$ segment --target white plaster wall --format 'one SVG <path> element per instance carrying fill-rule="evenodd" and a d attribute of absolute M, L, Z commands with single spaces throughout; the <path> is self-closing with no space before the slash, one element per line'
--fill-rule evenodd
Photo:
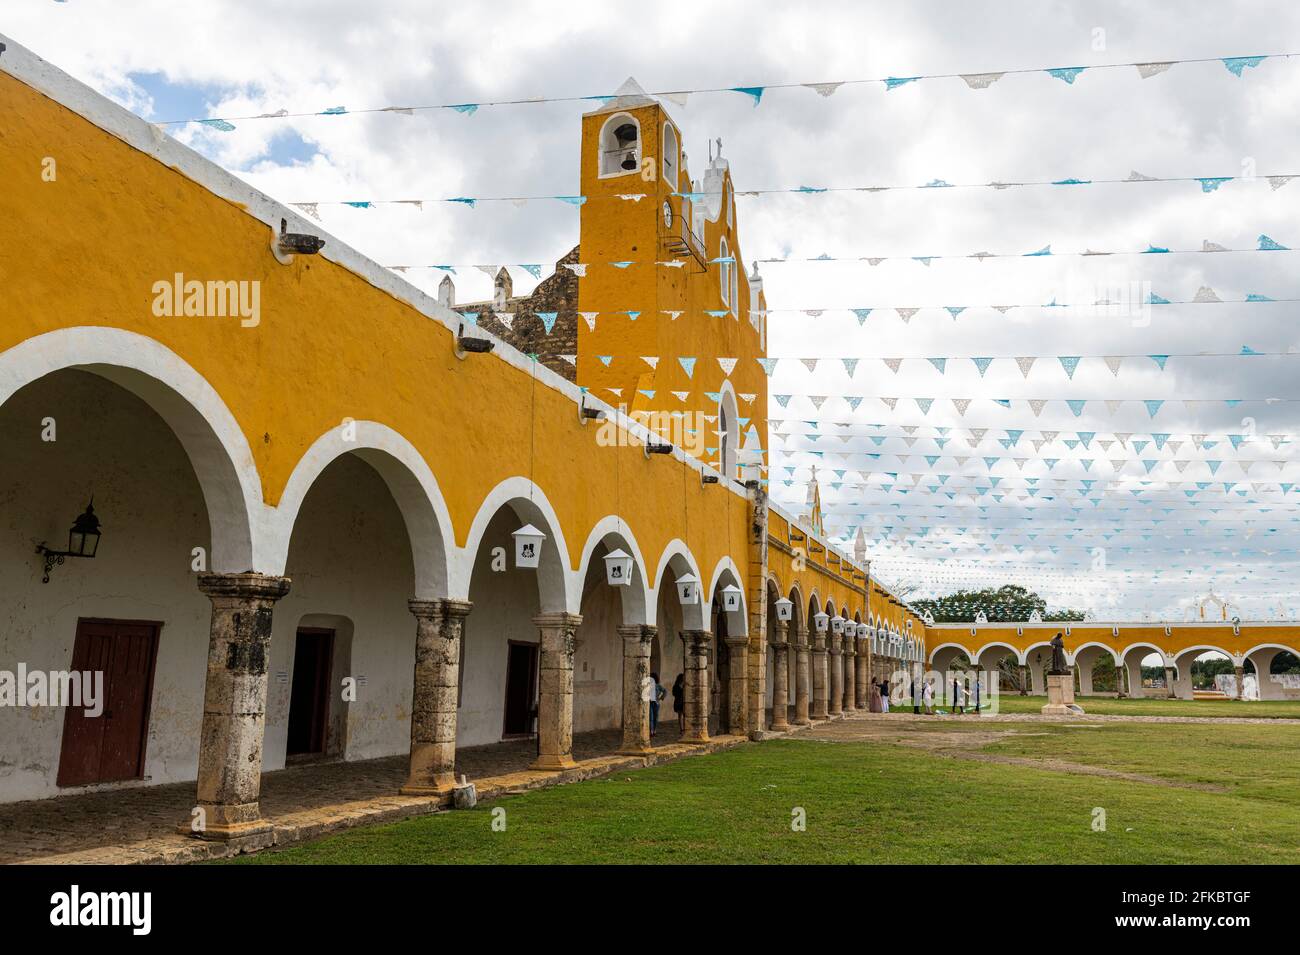
<path fill-rule="evenodd" d="M 665 697 L 661 704 L 660 721 L 666 723 L 674 722 L 672 687 L 678 675 L 684 673 L 684 648 L 679 635 L 684 627 L 683 609 L 672 586 L 666 586 L 661 582 L 656 616 L 657 624 L 657 655 L 652 652 L 652 672 L 657 670 L 661 684 L 665 690 Z"/>
<path fill-rule="evenodd" d="M 574 733 L 622 727 L 622 677 L 623 657 L 622 639 L 617 629 L 622 623 L 622 588 L 610 586 L 605 580 L 604 547 L 598 548 L 587 575 L 581 607 L 582 623 L 575 632 L 574 681 Z"/>
<path fill-rule="evenodd" d="M 457 731 L 457 746 L 473 746 L 500 742 L 503 732 L 508 640 L 537 643 L 540 635 L 532 619 L 539 613 L 537 570 L 515 568 L 514 547 L 510 534 L 522 523 L 508 506 L 492 517 L 474 560 L 469 595 L 474 607 L 466 620 L 461 669 L 462 688 Z M 506 569 L 500 573 L 492 570 L 492 551 L 502 547 L 506 556 Z"/>
<path fill-rule="evenodd" d="M 286 572 L 293 582 L 289 593 L 276 604 L 268 679 L 267 715 L 263 759 L 264 771 L 284 767 L 296 632 L 300 626 L 336 627 L 336 666 L 332 674 L 331 729 L 345 733 L 339 752 L 348 761 L 409 752 L 416 623 L 407 606 L 414 584 L 410 544 L 403 518 L 383 479 L 371 466 L 353 455 L 340 456 L 321 473 L 303 501 L 290 544 Z M 336 723 L 342 709 L 342 680 L 349 675 L 357 681 L 355 701 L 347 705 L 345 719 Z M 346 639 L 351 629 L 350 665 L 344 673 L 338 641 Z"/>
<path fill-rule="evenodd" d="M 145 762 L 145 784 L 195 779 L 211 604 L 198 590 L 191 568 L 191 548 L 209 546 L 208 520 L 201 490 L 182 447 L 161 419 L 141 399 L 93 374 L 62 370 L 22 389 L 0 408 L 0 594 L 0 669 L 13 671 L 21 660 L 31 669 L 69 669 L 78 617 L 157 621 L 161 623 Z M 84 791 L 86 787 L 60 789 L 55 786 L 65 710 L 0 707 L 0 802 Z M 50 584 L 41 584 L 42 561 L 33 551 L 40 539 L 57 549 L 66 548 L 68 528 L 92 494 L 104 530 L 97 558 L 69 561 L 53 570 Z M 41 441 L 42 418 L 56 420 L 57 441 Z"/>

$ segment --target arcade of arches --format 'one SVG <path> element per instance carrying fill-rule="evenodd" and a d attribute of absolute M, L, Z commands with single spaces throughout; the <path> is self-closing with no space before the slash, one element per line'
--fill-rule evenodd
<path fill-rule="evenodd" d="M 0 706 L 0 803 L 193 780 L 205 839 L 247 839 L 266 831 L 258 802 L 262 773 L 304 760 L 357 761 L 409 753 L 405 792 L 446 798 L 455 784 L 458 749 L 535 738 L 537 772 L 572 768 L 574 732 L 617 731 L 622 753 L 651 753 L 649 673 L 668 686 L 681 674 L 686 742 L 721 734 L 753 738 L 866 709 L 871 680 L 921 669 L 944 653 L 1033 655 L 1038 637 L 932 628 L 810 527 L 768 503 L 761 483 L 718 473 L 680 450 L 650 455 L 645 427 L 501 342 L 489 355 L 461 349 L 459 316 L 331 237 L 321 254 L 280 260 L 267 247 L 283 220 L 299 231 L 320 230 L 11 43 L 0 61 L 0 111 L 12 118 L 0 156 L 0 200 L 0 264 L 8 267 L 0 349 L 0 672 L 104 674 L 102 720 L 81 706 Z M 1124 627 L 1122 639 L 1078 627 L 1066 642 L 1073 653 L 1093 644 L 1137 661 L 1148 647 L 1179 669 L 1186 654 L 1214 646 L 1267 672 L 1270 654 L 1298 643 L 1286 627 L 1248 624 L 1154 633 Z M 254 328 L 228 317 L 157 317 L 147 291 L 172 276 L 260 283 L 261 316 Z M 91 499 L 101 535 L 94 556 L 61 555 L 47 571 L 33 545 L 78 552 L 67 528 Z M 600 409 L 621 440 L 602 445 L 581 410 Z M 42 156 L 61 156 L 58 184 L 38 182 Z"/>

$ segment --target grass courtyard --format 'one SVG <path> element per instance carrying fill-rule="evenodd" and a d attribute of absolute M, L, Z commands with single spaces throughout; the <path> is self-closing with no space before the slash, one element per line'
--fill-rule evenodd
<path fill-rule="evenodd" d="M 231 860 L 237 864 L 422 863 L 1144 863 L 1300 863 L 1300 725 L 994 722 L 971 720 L 877 720 L 840 722 L 802 735 L 584 782 L 520 794 L 467 811 L 447 812 L 390 825 L 355 829 L 311 843 Z M 806 815 L 806 831 L 791 830 L 798 808 Z M 1105 831 L 1094 831 L 1097 808 L 1105 812 Z M 505 830 L 492 828 L 504 809 Z"/>
<path fill-rule="evenodd" d="M 1128 698 L 1122 699 L 1088 696 L 1075 699 L 1089 714 L 1106 715 L 1182 716 L 1205 717 L 1300 719 L 1300 701 L 1173 700 L 1154 698 Z M 1038 713 L 1047 701 L 1045 696 L 1020 696 L 1014 692 L 1004 691 L 999 695 L 1000 710 L 1004 713 Z"/>

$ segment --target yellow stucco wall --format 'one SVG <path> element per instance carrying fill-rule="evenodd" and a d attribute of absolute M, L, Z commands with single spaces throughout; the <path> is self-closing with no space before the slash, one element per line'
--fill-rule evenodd
<path fill-rule="evenodd" d="M 407 439 L 430 466 L 449 511 L 453 543 L 463 546 L 487 493 L 507 477 L 531 477 L 554 507 L 575 570 L 589 533 L 601 519 L 617 513 L 640 548 L 650 576 L 673 539 L 685 540 L 706 587 L 721 559 L 730 555 L 741 582 L 751 579 L 748 501 L 720 486 L 703 486 L 696 471 L 669 456 L 645 456 L 638 442 L 608 445 L 609 426 L 579 426 L 573 398 L 495 355 L 455 358 L 452 331 L 405 300 L 324 255 L 300 256 L 285 266 L 271 256 L 266 223 L 4 72 L 0 74 L 0 181 L 7 185 L 0 195 L 0 274 L 5 290 L 0 352 L 55 329 L 112 327 L 143 335 L 169 349 L 211 385 L 237 422 L 251 449 L 265 502 L 275 506 L 307 448 L 348 419 L 380 422 Z M 664 360 L 655 390 L 691 390 L 690 410 L 717 412 L 704 394 L 723 385 L 717 355 L 739 358 L 731 380 L 737 392 L 758 394 L 754 405 L 737 407 L 766 434 L 766 378 L 755 358 L 763 353 L 758 333 L 748 321 L 749 285 L 740 275 L 739 320 L 694 316 L 652 325 Z M 797 586 L 805 603 L 812 596 L 866 622 L 886 621 L 904 634 L 907 614 L 873 581 L 866 600 L 867 573 L 773 510 L 770 522 L 769 570 L 785 595 Z M 716 266 L 689 281 L 653 268 L 595 271 L 580 287 L 597 311 L 652 301 L 664 308 L 719 308 Z M 261 322 L 254 328 L 242 328 L 238 318 L 158 317 L 153 313 L 154 284 L 179 274 L 188 280 L 260 282 Z M 601 256 L 629 237 L 609 211 L 584 218 L 583 255 Z M 739 241 L 725 211 L 705 232 L 714 256 L 724 231 L 740 268 Z M 663 110 L 647 109 L 645 155 L 657 154 Z M 584 158 L 584 194 L 628 189 L 594 181 L 594 154 Z M 700 352 L 694 381 L 686 379 L 674 355 Z M 619 338 L 621 326 L 605 324 L 620 352 L 656 353 Z M 595 339 L 583 344 L 585 362 L 607 345 Z M 644 225 L 654 236 L 655 208 L 645 205 Z M 45 182 L 46 158 L 55 160 L 57 177 Z M 661 198 L 673 190 L 659 180 Z M 664 283 L 674 297 L 664 305 Z"/>
<path fill-rule="evenodd" d="M 1293 648 L 1300 648 L 1300 628 L 1293 624 L 1242 625 L 1236 633 L 1231 623 L 1194 625 L 1178 624 L 1118 624 L 1119 633 L 1115 636 L 1112 624 L 1097 624 L 1059 621 L 1040 624 L 1010 624 L 1002 623 L 938 626 L 927 628 L 928 649 L 932 653 L 947 645 L 960 645 L 970 656 L 993 644 L 1007 646 L 1022 655 L 1027 649 L 1048 642 L 1060 631 L 1065 649 L 1072 654 L 1088 644 L 1098 644 L 1120 653 L 1140 643 L 1173 657 L 1194 648 L 1216 649 L 1233 656 L 1240 656 L 1261 645 L 1274 645 Z"/>
<path fill-rule="evenodd" d="M 728 547 L 743 568 L 747 509 L 744 499 L 719 487 L 702 487 L 696 473 L 669 457 L 645 457 L 640 447 L 598 447 L 597 428 L 579 426 L 573 400 L 493 355 L 457 360 L 448 328 L 324 256 L 298 256 L 289 266 L 278 264 L 268 250 L 270 235 L 264 223 L 6 74 L 0 73 L 0 216 L 5 234 L 0 250 L 4 297 L 0 352 L 44 332 L 75 326 L 111 326 L 148 336 L 174 352 L 213 386 L 240 425 L 252 449 L 267 503 L 276 503 L 294 466 L 316 439 L 348 418 L 384 423 L 408 439 L 430 464 L 449 509 L 457 543 L 462 545 L 485 494 L 506 477 L 530 475 L 555 507 L 575 564 L 590 529 L 605 515 L 621 513 L 652 571 L 671 538 L 684 537 L 706 578 Z M 236 318 L 158 318 L 152 314 L 153 284 L 180 272 L 188 279 L 260 281 L 262 318 L 257 328 L 242 328 Z M 41 181 L 43 158 L 57 160 L 57 181 Z"/>

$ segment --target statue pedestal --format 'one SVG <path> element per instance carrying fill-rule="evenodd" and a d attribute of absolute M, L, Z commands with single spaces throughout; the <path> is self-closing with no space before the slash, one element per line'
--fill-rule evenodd
<path fill-rule="evenodd" d="M 1043 715 L 1076 715 L 1083 714 L 1085 710 L 1074 702 L 1074 686 L 1072 674 L 1050 674 L 1046 676 L 1047 683 L 1048 703 L 1040 709 Z"/>

